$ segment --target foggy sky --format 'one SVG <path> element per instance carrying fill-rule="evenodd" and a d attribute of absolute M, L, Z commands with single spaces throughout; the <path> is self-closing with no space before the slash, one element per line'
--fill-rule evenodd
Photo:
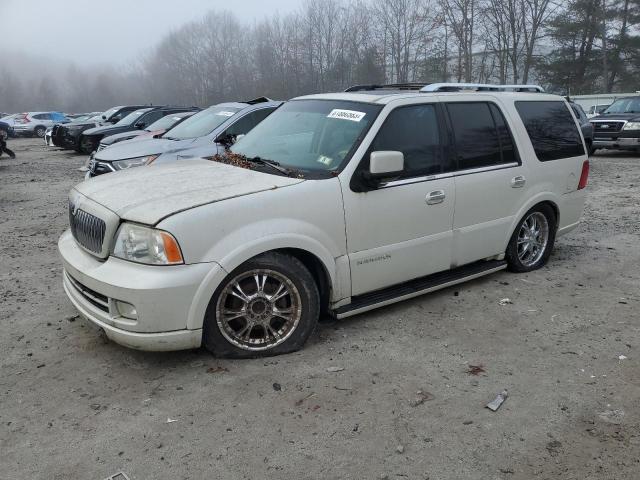
<path fill-rule="evenodd" d="M 286 13 L 300 6 L 301 0 L 79 0 L 0 0 L 0 50 L 22 51 L 31 55 L 46 56 L 51 59 L 70 60 L 78 64 L 124 64 L 134 60 L 154 46 L 164 34 L 191 20 L 199 19 L 209 10 L 230 10 L 241 20 L 259 20 L 276 12 Z"/>

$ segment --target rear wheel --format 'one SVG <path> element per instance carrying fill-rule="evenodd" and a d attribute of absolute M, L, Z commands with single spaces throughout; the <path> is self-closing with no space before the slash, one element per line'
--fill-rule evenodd
<path fill-rule="evenodd" d="M 319 292 L 312 276 L 305 266 L 296 258 L 279 253 L 268 253 L 251 259 L 236 269 L 224 280 L 211 299 L 205 318 L 203 341 L 204 346 L 216 356 L 231 358 L 250 358 L 288 353 L 300 349 L 316 327 L 319 315 Z"/>
<path fill-rule="evenodd" d="M 46 130 L 46 128 L 42 126 L 37 126 L 34 130 L 34 135 L 39 138 L 43 138 L 45 134 Z"/>
<path fill-rule="evenodd" d="M 533 208 L 527 212 L 516 228 L 510 240 L 506 254 L 509 270 L 516 272 L 528 272 L 539 268 L 546 263 L 553 249 L 556 233 L 557 224 L 555 212 L 549 205 L 542 204 Z"/>

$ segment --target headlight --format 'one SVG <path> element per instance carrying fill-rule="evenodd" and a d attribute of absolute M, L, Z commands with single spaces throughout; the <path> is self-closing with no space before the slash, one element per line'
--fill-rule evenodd
<path fill-rule="evenodd" d="M 112 162 L 112 164 L 116 170 L 120 170 L 147 165 L 153 162 L 159 155 L 150 155 L 148 156 L 138 157 L 134 158 L 116 161 Z"/>
<path fill-rule="evenodd" d="M 623 130 L 640 130 L 640 122 L 629 122 L 624 125 Z"/>
<path fill-rule="evenodd" d="M 123 223 L 118 230 L 115 243 L 112 252 L 113 256 L 126 260 L 153 265 L 174 265 L 184 263 L 180 248 L 175 238 L 167 232 L 160 230 L 130 223 Z"/>

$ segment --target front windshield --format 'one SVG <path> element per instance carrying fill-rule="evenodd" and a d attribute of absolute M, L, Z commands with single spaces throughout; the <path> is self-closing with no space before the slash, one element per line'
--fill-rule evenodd
<path fill-rule="evenodd" d="M 213 106 L 194 115 L 188 119 L 182 122 L 167 132 L 163 137 L 168 139 L 180 140 L 196 138 L 208 135 L 220 125 L 241 110 L 241 107 L 218 106 Z"/>
<path fill-rule="evenodd" d="M 383 106 L 358 102 L 325 100 L 297 100 L 286 103 L 269 116 L 235 144 L 230 151 L 250 158 L 259 157 L 263 159 L 275 161 L 284 166 L 305 170 L 318 170 L 325 171 L 338 169 L 349 153 L 356 147 L 379 113 Z"/>
<path fill-rule="evenodd" d="M 158 120 L 147 127 L 146 130 L 150 131 L 163 130 L 169 129 L 183 118 L 184 118 L 184 115 L 169 114 L 163 117 Z"/>
<path fill-rule="evenodd" d="M 114 125 L 118 126 L 129 126 L 134 124 L 142 115 L 151 110 L 152 109 L 149 108 L 137 110 L 129 114 L 123 118 Z"/>
<path fill-rule="evenodd" d="M 607 108 L 603 113 L 609 114 L 610 113 L 640 113 L 640 97 L 635 97 L 629 98 L 620 99 L 616 101 Z"/>

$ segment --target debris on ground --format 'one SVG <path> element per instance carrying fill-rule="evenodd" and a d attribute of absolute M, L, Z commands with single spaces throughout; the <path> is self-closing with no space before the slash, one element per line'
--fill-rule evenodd
<path fill-rule="evenodd" d="M 546 448 L 550 455 L 555 457 L 555 456 L 559 455 L 562 445 L 561 441 L 555 440 L 554 440 L 547 443 Z"/>
<path fill-rule="evenodd" d="M 398 445 L 396 448 L 396 452 L 402 454 L 404 451 L 404 446 L 402 445 Z"/>
<path fill-rule="evenodd" d="M 628 358 L 627 356 L 623 355 L 619 355 L 618 358 L 620 361 L 625 360 Z"/>
<path fill-rule="evenodd" d="M 228 369 L 224 367 L 218 366 L 214 367 L 211 367 L 207 368 L 207 373 L 221 373 L 228 372 Z"/>
<path fill-rule="evenodd" d="M 508 394 L 507 390 L 504 390 L 496 396 L 496 398 L 487 404 L 486 407 L 493 411 L 497 411 L 508 396 Z"/>
<path fill-rule="evenodd" d="M 602 412 L 597 415 L 603 421 L 611 424 L 618 425 L 622 423 L 625 414 L 624 410 L 617 409 L 613 410 L 607 410 Z"/>
<path fill-rule="evenodd" d="M 173 423 L 179 421 L 176 419 L 167 418 L 166 424 L 167 423 Z"/>
<path fill-rule="evenodd" d="M 311 392 L 310 394 L 304 397 L 297 400 L 296 401 L 294 404 L 296 406 L 301 406 L 305 400 L 306 400 L 316 395 L 315 392 Z"/>
<path fill-rule="evenodd" d="M 344 367 L 336 366 L 332 366 L 327 368 L 327 372 L 333 373 L 343 371 L 344 369 Z"/>
<path fill-rule="evenodd" d="M 278 383 L 273 383 L 273 385 L 272 386 L 275 391 L 281 391 L 282 389 L 281 385 Z"/>
<path fill-rule="evenodd" d="M 410 406 L 415 407 L 420 405 L 427 401 L 431 400 L 435 397 L 430 393 L 422 390 L 418 390 L 415 397 L 409 402 Z"/>
<path fill-rule="evenodd" d="M 513 302 L 508 298 L 504 298 L 499 301 L 499 305 L 504 306 L 509 304 L 513 304 Z"/>
<path fill-rule="evenodd" d="M 482 373 L 486 373 L 486 370 L 485 370 L 483 365 L 481 364 L 479 365 L 469 365 L 468 368 L 467 373 L 470 375 L 478 376 Z"/>

